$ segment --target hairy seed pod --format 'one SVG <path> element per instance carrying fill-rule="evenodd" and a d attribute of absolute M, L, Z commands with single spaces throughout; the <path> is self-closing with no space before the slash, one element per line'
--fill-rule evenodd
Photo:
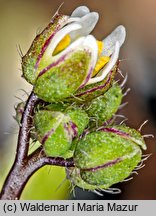
<path fill-rule="evenodd" d="M 110 119 L 117 111 L 121 103 L 122 97 L 123 96 L 122 93 L 121 87 L 117 84 L 113 84 L 113 85 L 105 94 L 98 97 L 94 99 L 89 103 L 87 104 L 86 109 L 87 114 L 91 117 L 95 118 L 98 122 L 100 124 L 101 124 Z"/>
<path fill-rule="evenodd" d="M 73 139 L 78 136 L 78 134 L 82 133 L 82 132 L 88 123 L 88 117 L 86 113 L 82 110 L 81 109 L 77 109 L 77 111 L 73 110 L 69 110 L 65 113 L 53 111 L 43 110 L 38 111 L 35 115 L 34 123 L 35 125 L 36 131 L 38 135 L 38 139 L 44 147 L 44 149 L 45 153 L 49 156 L 63 156 L 67 155 L 67 152 L 70 148 Z"/>
<path fill-rule="evenodd" d="M 89 184 L 101 186 L 106 189 L 112 185 L 121 181 L 122 181 L 130 175 L 132 171 L 137 165 L 141 160 L 142 152 L 140 146 L 133 140 L 131 130 L 129 134 L 121 130 L 116 129 L 108 131 L 100 131 L 91 133 L 85 136 L 85 139 L 82 139 L 77 145 L 74 155 L 74 159 L 75 165 L 80 171 L 80 175 L 83 180 Z M 138 139 L 140 141 L 140 134 Z M 144 147 L 144 140 L 142 145 Z M 135 135 L 138 133 L 136 131 Z"/>

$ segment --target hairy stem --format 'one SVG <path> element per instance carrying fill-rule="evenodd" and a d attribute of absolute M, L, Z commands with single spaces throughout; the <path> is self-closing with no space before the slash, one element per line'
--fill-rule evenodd
<path fill-rule="evenodd" d="M 30 139 L 30 130 L 32 126 L 32 121 L 34 113 L 34 109 L 39 100 L 36 95 L 32 92 L 29 97 L 26 104 L 24 112 L 22 118 L 20 126 L 19 134 L 15 160 L 13 165 L 5 181 L 1 191 L 0 198 L 2 200 L 12 200 L 19 199 L 24 188 L 27 182 L 32 175 L 39 169 L 45 165 L 54 165 L 68 167 L 73 167 L 74 163 L 72 158 L 65 160 L 63 158 L 59 158 L 47 157 L 44 153 L 41 146 L 40 148 L 39 148 L 30 155 L 28 156 L 29 143 Z"/>
<path fill-rule="evenodd" d="M 32 92 L 29 97 L 26 104 L 23 115 L 22 116 L 19 133 L 18 140 L 16 155 L 15 161 L 22 163 L 27 156 L 29 147 L 30 133 L 30 129 L 32 125 L 32 121 L 34 113 L 34 108 L 37 103 L 39 100 L 37 96 Z"/>

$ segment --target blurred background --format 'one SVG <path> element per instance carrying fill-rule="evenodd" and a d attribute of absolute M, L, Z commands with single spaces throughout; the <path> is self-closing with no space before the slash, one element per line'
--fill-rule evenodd
<path fill-rule="evenodd" d="M 90 0 L 82 1 L 64 0 L 64 4 L 61 9 L 61 13 L 70 14 L 77 6 L 86 5 L 93 11 L 97 11 L 100 15 L 100 19 L 93 33 L 97 39 L 101 40 L 114 29 L 117 25 L 122 24 L 127 28 L 127 37 L 126 42 L 121 52 L 120 59 L 122 60 L 120 66 L 123 72 L 128 74 L 128 78 L 127 87 L 131 87 L 131 91 L 125 99 L 129 103 L 120 113 L 124 114 L 128 119 L 127 124 L 137 129 L 146 119 L 150 120 L 143 130 L 143 134 L 152 134 L 156 136 L 156 17 L 155 13 L 156 9 L 156 0 L 137 0 L 133 1 L 129 0 L 98 0 L 94 1 Z M 63 0 L 14 0 L 10 1 L 6 0 L 0 0 L 0 25 L 1 29 L 0 40 L 0 131 L 0 185 L 2 185 L 4 179 L 13 161 L 15 154 L 18 127 L 12 116 L 15 114 L 13 106 L 21 100 L 16 97 L 23 99 L 27 96 L 21 89 L 25 90 L 29 93 L 32 87 L 21 78 L 21 66 L 20 57 L 16 48 L 21 47 L 23 54 L 25 54 L 38 31 L 40 31 L 46 26 L 57 9 Z M 70 184 L 65 179 L 64 169 L 48 166 L 43 168 L 32 177 L 23 192 L 22 199 L 117 199 L 156 199 L 156 138 L 153 139 L 146 139 L 148 148 L 146 153 L 152 153 L 152 156 L 146 161 L 146 165 L 143 169 L 139 170 L 139 176 L 135 175 L 133 180 L 128 182 L 117 185 L 123 192 L 119 195 L 110 195 L 104 194 L 104 197 L 99 197 L 91 193 L 85 192 L 77 188 L 75 190 L 75 197 L 71 192 Z"/>

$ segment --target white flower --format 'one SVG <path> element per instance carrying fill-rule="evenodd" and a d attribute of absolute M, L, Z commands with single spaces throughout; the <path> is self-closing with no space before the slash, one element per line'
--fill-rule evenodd
<path fill-rule="evenodd" d="M 85 6 L 80 6 L 74 10 L 72 14 L 65 20 L 64 25 L 55 35 L 51 41 L 44 55 L 46 58 L 51 56 L 51 61 L 55 61 L 67 53 L 79 49 L 83 49 L 88 50 L 91 54 L 91 58 L 90 63 L 86 77 L 81 86 L 87 85 L 99 82 L 103 80 L 113 68 L 118 60 L 120 48 L 125 41 L 126 33 L 124 26 L 120 25 L 109 35 L 103 40 L 103 49 L 100 56 L 106 56 L 110 58 L 107 64 L 93 77 L 92 76 L 93 71 L 99 58 L 98 53 L 98 47 L 97 42 L 94 36 L 90 34 L 94 28 L 98 21 L 99 17 L 98 12 L 92 12 Z M 70 39 L 70 44 L 62 51 L 57 54 L 52 56 L 57 46 L 66 35 L 69 35 Z"/>
<path fill-rule="evenodd" d="M 114 70 L 119 56 L 120 48 L 124 41 L 126 34 L 124 26 L 119 26 L 109 35 L 102 41 L 97 41 L 95 37 L 91 33 L 98 21 L 99 17 L 98 13 L 94 12 L 90 12 L 88 8 L 84 6 L 82 6 L 75 9 L 71 15 L 72 16 L 62 15 L 57 12 L 49 24 L 34 40 L 30 48 L 26 54 L 22 59 L 22 63 L 23 75 L 28 82 L 34 85 L 34 92 L 42 99 L 46 101 L 51 102 L 65 99 L 78 94 L 79 96 L 79 91 L 83 90 L 85 86 L 92 87 L 95 85 L 89 85 L 92 84 L 101 83 L 109 73 Z M 84 93 L 88 95 L 88 91 Z"/>

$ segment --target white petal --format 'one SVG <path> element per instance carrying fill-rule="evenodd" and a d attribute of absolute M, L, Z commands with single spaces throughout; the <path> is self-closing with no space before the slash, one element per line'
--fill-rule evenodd
<path fill-rule="evenodd" d="M 79 88 L 80 88 L 84 87 L 90 78 L 91 78 L 93 70 L 97 61 L 98 55 L 98 48 L 96 40 L 94 36 L 90 35 L 88 35 L 85 39 L 82 45 L 84 48 L 84 49 L 89 51 L 91 55 L 90 63 L 88 69 L 87 74 L 86 72 L 86 76 L 84 80 Z"/>
<path fill-rule="evenodd" d="M 84 48 L 87 48 L 88 47 L 90 51 L 91 49 L 92 61 L 92 67 L 95 67 L 97 61 L 98 53 L 98 48 L 96 40 L 94 36 L 90 35 L 88 35 L 85 39 L 85 41 L 83 43 Z"/>
<path fill-rule="evenodd" d="M 87 14 L 81 18 L 80 19 L 78 22 L 79 23 L 82 25 L 82 28 L 76 31 L 71 32 L 70 36 L 71 36 L 72 39 L 76 39 L 78 37 L 83 36 L 87 36 L 94 28 L 98 21 L 99 17 L 98 13 L 94 12 L 92 12 Z"/>
<path fill-rule="evenodd" d="M 74 23 L 70 24 L 66 26 L 56 33 L 56 34 L 51 41 L 48 47 L 45 52 L 45 55 L 48 56 L 52 56 L 52 54 L 57 45 L 64 37 L 64 36 L 72 31 L 74 31 L 78 29 L 80 29 L 83 27 L 79 24 L 77 23 Z"/>
<path fill-rule="evenodd" d="M 103 50 L 102 55 L 107 56 L 109 56 L 114 52 L 116 41 L 120 42 L 119 43 L 119 47 L 121 47 L 125 40 L 126 35 L 126 31 L 124 26 L 121 25 L 119 26 L 109 35 L 103 40 L 104 45 L 104 49 Z"/>
<path fill-rule="evenodd" d="M 72 22 L 79 22 L 81 18 L 77 17 L 69 17 L 67 23 L 65 24 L 68 24 Z"/>
<path fill-rule="evenodd" d="M 120 45 L 118 41 L 117 41 L 115 45 L 115 49 L 114 52 L 111 57 L 109 61 L 103 69 L 101 76 L 98 76 L 89 80 L 89 83 L 88 81 L 87 85 L 90 84 L 96 83 L 102 81 L 113 68 L 116 63 L 118 59 L 120 49 Z"/>
<path fill-rule="evenodd" d="M 81 17 L 89 13 L 91 11 L 85 6 L 82 6 L 78 7 L 72 12 L 71 17 Z"/>

